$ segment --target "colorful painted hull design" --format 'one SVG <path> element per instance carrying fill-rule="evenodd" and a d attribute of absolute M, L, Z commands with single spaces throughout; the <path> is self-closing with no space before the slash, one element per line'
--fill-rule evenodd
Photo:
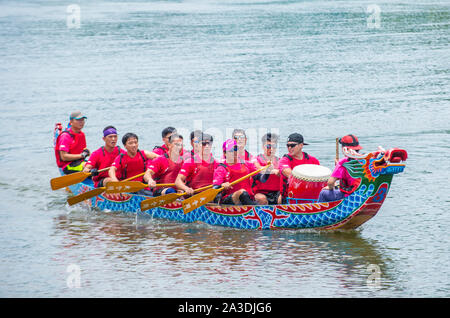
<path fill-rule="evenodd" d="M 371 153 L 364 158 L 359 158 L 350 162 L 347 168 L 352 176 L 356 178 L 361 178 L 361 182 L 358 188 L 351 194 L 342 200 L 324 203 L 309 203 L 282 205 L 244 206 L 204 205 L 184 215 L 181 202 L 176 202 L 165 206 L 143 211 L 153 217 L 184 222 L 201 222 L 212 225 L 224 226 L 242 229 L 316 229 L 320 230 L 353 229 L 358 227 L 376 215 L 385 200 L 394 174 L 403 171 L 405 165 L 397 162 L 390 165 L 385 153 Z M 105 193 L 88 200 L 88 204 L 101 210 L 131 212 L 140 212 L 140 202 L 150 197 L 133 194 L 123 194 L 118 198 Z M 88 180 L 83 183 L 70 186 L 70 190 L 76 195 L 93 189 L 92 183 Z M 398 150 L 404 153 L 401 161 L 406 160 L 406 154 L 405 150 Z"/>

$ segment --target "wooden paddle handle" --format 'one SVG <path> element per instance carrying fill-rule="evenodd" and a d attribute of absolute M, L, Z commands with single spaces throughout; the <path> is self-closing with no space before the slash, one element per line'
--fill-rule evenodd
<path fill-rule="evenodd" d="M 336 138 L 336 159 L 338 162 L 339 158 L 339 138 Z"/>
<path fill-rule="evenodd" d="M 144 171 L 143 173 L 136 175 L 132 177 L 128 178 L 124 180 L 121 181 L 129 181 L 142 176 L 146 173 Z"/>
<path fill-rule="evenodd" d="M 257 174 L 263 170 L 267 168 L 271 165 L 271 162 L 269 161 L 266 166 L 264 166 L 261 168 L 249 174 L 234 181 L 230 183 L 230 186 L 232 186 L 252 176 Z"/>

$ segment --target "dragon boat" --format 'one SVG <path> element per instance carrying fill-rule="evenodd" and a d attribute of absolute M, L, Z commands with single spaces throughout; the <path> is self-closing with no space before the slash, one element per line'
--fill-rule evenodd
<path fill-rule="evenodd" d="M 153 217 L 183 222 L 201 222 L 211 225 L 223 226 L 244 229 L 272 229 L 314 229 L 318 230 L 355 229 L 376 215 L 386 198 L 394 174 L 403 172 L 405 166 L 404 162 L 407 158 L 407 153 L 404 149 L 394 148 L 387 150 L 380 148 L 376 151 L 366 154 L 360 154 L 350 151 L 346 153 L 344 148 L 344 154 L 352 159 L 344 164 L 352 177 L 360 180 L 359 185 L 351 194 L 341 200 L 329 202 L 314 202 L 279 205 L 235 206 L 227 205 L 220 205 L 211 203 L 201 206 L 186 214 L 184 213 L 181 201 L 176 201 L 170 204 L 147 210 L 142 212 Z M 151 197 L 141 195 L 124 193 L 119 195 L 113 195 L 104 193 L 85 201 L 90 206 L 105 211 L 118 211 L 134 213 L 141 212 L 140 206 L 141 202 Z M 92 181 L 88 179 L 82 182 L 68 187 L 75 196 L 94 188 Z"/>

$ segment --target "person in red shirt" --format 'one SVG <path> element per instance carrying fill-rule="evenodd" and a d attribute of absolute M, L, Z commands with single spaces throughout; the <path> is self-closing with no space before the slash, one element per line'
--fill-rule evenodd
<path fill-rule="evenodd" d="M 82 171 L 84 167 L 84 160 L 90 155 L 90 151 L 86 147 L 86 141 L 85 134 L 81 131 L 84 127 L 86 118 L 80 111 L 75 111 L 70 114 L 69 128 L 61 133 L 56 140 L 55 151 L 55 155 L 57 164 L 63 171 L 66 174 Z"/>
<path fill-rule="evenodd" d="M 90 155 L 89 159 L 86 164 L 83 171 L 91 173 L 93 182 L 95 187 L 104 187 L 111 179 L 108 174 L 108 171 L 104 171 L 99 173 L 98 170 L 110 167 L 116 158 L 120 153 L 124 153 L 126 152 L 117 145 L 118 136 L 116 128 L 112 126 L 106 126 L 103 131 L 103 140 L 105 144 Z"/>
<path fill-rule="evenodd" d="M 152 161 L 148 164 L 144 178 L 144 182 L 148 183 L 149 188 L 155 188 L 157 183 L 174 183 L 183 163 L 183 160 L 181 152 L 183 148 L 183 136 L 176 134 L 172 134 L 169 139 L 168 152 Z M 176 192 L 175 187 L 160 187 L 153 190 L 153 196 L 158 196 Z"/>
<path fill-rule="evenodd" d="M 167 127 L 161 131 L 163 144 L 162 146 L 155 146 L 153 150 L 153 152 L 160 156 L 169 151 L 169 139 L 172 134 L 176 133 L 176 129 L 173 127 Z"/>
<path fill-rule="evenodd" d="M 278 135 L 274 133 L 267 133 L 262 138 L 264 152 L 256 157 L 255 165 L 258 169 L 266 165 L 270 161 L 273 167 L 266 170 L 265 174 L 269 174 L 268 178 L 266 182 L 255 181 L 253 188 L 257 204 L 262 205 L 281 203 L 280 190 L 280 173 L 278 167 L 279 159 L 276 155 L 276 152 L 278 140 Z"/>
<path fill-rule="evenodd" d="M 340 200 L 350 195 L 357 187 L 360 183 L 360 179 L 356 179 L 352 178 L 343 164 L 353 159 L 346 157 L 338 161 L 337 161 L 333 172 L 328 180 L 326 187 L 322 189 L 319 195 L 318 202 L 327 202 Z M 339 143 L 344 147 L 351 149 L 358 153 L 361 148 L 357 137 L 351 134 L 343 137 L 339 139 Z M 336 180 L 340 180 L 339 185 L 339 189 L 335 189 Z"/>
<path fill-rule="evenodd" d="M 217 167 L 214 172 L 213 183 L 214 184 L 213 188 L 217 188 L 224 187 L 224 192 L 218 195 L 220 204 L 233 204 L 237 205 L 241 204 L 246 205 L 255 205 L 254 194 L 252 188 L 252 178 L 248 178 L 233 186 L 230 185 L 230 183 L 248 174 L 257 170 L 256 166 L 249 161 L 242 160 L 238 155 L 238 146 L 236 140 L 232 139 L 229 139 L 223 143 L 223 150 L 225 159 Z"/>
<path fill-rule="evenodd" d="M 122 142 L 126 150 L 126 151 L 119 154 L 114 160 L 108 174 L 111 181 L 118 181 L 133 177 L 146 171 L 148 161 L 158 157 L 158 155 L 152 152 L 145 150 L 139 150 L 138 136 L 133 133 L 127 133 L 122 138 Z M 144 177 L 139 177 L 132 180 L 135 181 L 142 182 Z"/>
<path fill-rule="evenodd" d="M 175 182 L 176 187 L 180 190 L 187 193 L 189 195 L 193 195 L 195 189 L 207 186 L 212 184 L 214 173 L 214 171 L 218 164 L 214 158 L 211 152 L 213 140 L 212 136 L 208 134 L 201 134 L 200 139 L 201 151 L 194 154 L 185 160 L 182 166 Z"/>
<path fill-rule="evenodd" d="M 195 130 L 190 133 L 190 142 L 192 147 L 191 151 L 184 150 L 182 153 L 183 155 L 183 160 L 185 161 L 191 159 L 195 160 L 196 162 L 201 163 L 202 143 L 202 136 L 203 134 L 201 130 Z"/>
<path fill-rule="evenodd" d="M 286 200 L 288 184 L 288 180 L 291 176 L 292 172 L 292 169 L 296 166 L 303 164 L 313 164 L 320 165 L 319 160 L 305 152 L 302 151 L 304 145 L 309 145 L 306 143 L 304 143 L 304 139 L 302 135 L 298 133 L 294 133 L 288 136 L 287 147 L 289 153 L 284 155 L 279 161 L 278 165 L 281 177 L 280 182 L 280 187 L 281 191 L 282 201 L 285 204 Z"/>

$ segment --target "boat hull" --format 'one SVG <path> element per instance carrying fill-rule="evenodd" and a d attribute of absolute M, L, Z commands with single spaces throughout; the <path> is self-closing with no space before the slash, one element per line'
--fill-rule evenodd
<path fill-rule="evenodd" d="M 183 222 L 201 222 L 212 225 L 232 227 L 242 229 L 268 229 L 272 230 L 279 229 L 315 229 L 319 230 L 354 229 L 360 226 L 377 214 L 387 195 L 393 175 L 384 175 L 377 178 L 376 182 L 369 185 L 362 185 L 354 192 L 342 200 L 324 203 L 307 203 L 299 204 L 277 205 L 239 206 L 209 205 L 202 206 L 184 215 L 181 202 L 177 201 L 168 205 L 147 210 L 143 212 L 153 217 Z M 89 206 L 98 208 L 103 211 L 120 211 L 132 213 L 141 212 L 140 202 L 150 197 L 133 194 L 109 195 L 104 193 L 85 201 Z M 69 187 L 73 194 L 77 195 L 93 189 L 93 185 L 90 179 L 86 181 Z"/>

